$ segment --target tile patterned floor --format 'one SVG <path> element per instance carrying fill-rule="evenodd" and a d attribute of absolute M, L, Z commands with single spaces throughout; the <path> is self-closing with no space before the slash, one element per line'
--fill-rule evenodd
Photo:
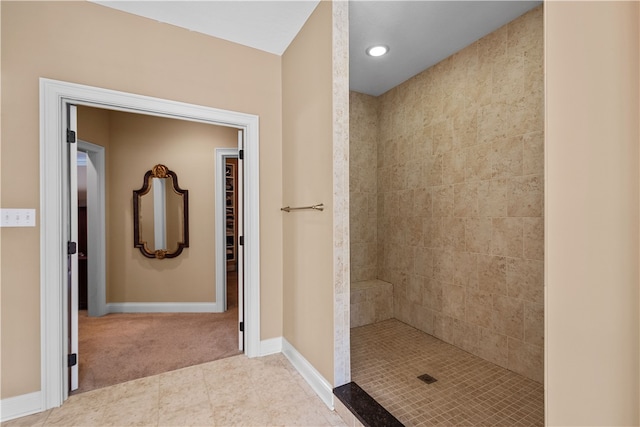
<path fill-rule="evenodd" d="M 490 426 L 544 426 L 543 385 L 477 357 L 411 327 L 395 319 L 385 321 L 351 329 L 351 351 L 352 379 L 402 422 L 407 426 Z M 438 379 L 435 383 L 427 384 L 416 378 L 426 373 Z"/>
<path fill-rule="evenodd" d="M 41 413 L 3 423 L 2 427 L 29 426 L 256 426 L 346 426 L 341 418 L 334 412 L 328 409 L 282 354 L 250 359 L 241 355 L 136 380 L 72 396 L 60 407 Z"/>

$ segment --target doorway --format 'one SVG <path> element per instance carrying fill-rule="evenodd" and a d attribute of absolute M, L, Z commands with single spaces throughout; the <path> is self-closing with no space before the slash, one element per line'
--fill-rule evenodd
<path fill-rule="evenodd" d="M 245 354 L 251 358 L 260 355 L 259 277 L 258 140 L 258 120 L 256 116 L 177 102 L 46 79 L 41 79 L 41 156 L 43 163 L 41 170 L 41 213 L 42 217 L 41 296 L 42 300 L 41 331 L 42 386 L 44 406 L 48 408 L 60 405 L 68 396 L 68 387 L 63 360 L 66 356 L 68 306 L 67 302 L 66 274 L 67 242 L 59 239 L 66 234 L 68 226 L 63 219 L 67 217 L 69 192 L 58 177 L 64 177 L 68 170 L 68 161 L 65 157 L 66 149 L 66 129 L 67 117 L 66 106 L 70 104 L 92 106 L 212 124 L 243 129 L 244 147 L 248 155 L 245 164 L 243 179 L 247 190 L 244 195 L 245 257 L 245 270 L 244 275 L 246 283 L 245 312 Z"/>
<path fill-rule="evenodd" d="M 106 302 L 106 229 L 105 206 L 105 149 L 101 146 L 78 138 L 77 143 L 78 221 L 78 260 L 79 276 L 78 299 L 79 307 L 86 310 L 90 316 L 101 316 L 107 313 Z"/>
<path fill-rule="evenodd" d="M 78 310 L 88 310 L 88 269 L 87 232 L 88 232 L 87 219 L 87 153 L 79 148 L 77 155 L 77 173 L 78 207 L 78 289 Z"/>
<path fill-rule="evenodd" d="M 78 179 L 78 296 L 78 393 L 238 354 L 243 342 L 238 325 L 238 305 L 236 264 L 241 264 L 235 244 L 239 211 L 237 177 L 238 131 L 234 128 L 85 106 L 77 106 L 77 136 L 80 141 L 89 139 L 104 147 L 108 153 L 107 176 L 101 176 L 109 191 L 105 215 L 108 220 L 107 239 L 101 243 L 109 248 L 107 292 L 109 302 L 104 309 L 105 317 L 97 319 L 94 313 L 88 312 L 82 298 L 87 258 L 91 261 L 83 236 L 82 218 L 88 204 L 82 201 L 96 197 L 83 184 L 88 161 L 79 146 Z M 189 191 L 188 217 L 190 246 L 176 259 L 149 259 L 131 245 L 131 188 L 137 189 L 145 171 L 158 162 L 166 164 L 176 175 L 181 187 Z M 230 249 L 234 255 L 227 284 L 232 288 L 229 293 L 229 309 L 214 293 L 214 265 L 211 261 L 212 251 L 201 249 L 211 247 L 213 240 L 218 238 L 210 213 L 214 209 L 227 209 L 232 233 Z M 235 164 L 227 166 L 232 175 L 224 177 L 225 167 L 216 168 L 213 153 L 219 146 L 235 152 Z M 227 201 L 214 202 L 214 182 L 233 187 L 227 193 Z M 167 247 L 173 247 L 171 230 L 172 216 L 166 214 Z M 157 249 L 158 241 L 151 231 L 143 239 Z M 175 149 L 176 134 L 181 142 Z M 214 256 L 225 256 L 221 250 Z M 201 301 L 196 307 L 191 301 Z"/>

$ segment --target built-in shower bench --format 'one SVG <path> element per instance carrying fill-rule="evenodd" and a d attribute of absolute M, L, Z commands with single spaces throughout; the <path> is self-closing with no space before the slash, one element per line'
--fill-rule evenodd
<path fill-rule="evenodd" d="M 378 279 L 356 282 L 352 282 L 350 291 L 351 301 L 350 308 L 351 312 L 350 316 L 351 328 L 378 322 L 389 319 L 393 317 L 393 284 Z"/>

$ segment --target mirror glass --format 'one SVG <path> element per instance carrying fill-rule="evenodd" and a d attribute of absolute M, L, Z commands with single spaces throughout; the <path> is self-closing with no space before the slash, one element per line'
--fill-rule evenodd
<path fill-rule="evenodd" d="M 171 171 L 163 165 L 157 165 L 145 174 L 142 189 L 134 191 L 134 246 L 139 248 L 145 257 L 154 258 L 170 258 L 178 256 L 188 244 L 188 218 L 187 214 L 188 200 L 188 191 L 179 188 L 175 172 Z"/>

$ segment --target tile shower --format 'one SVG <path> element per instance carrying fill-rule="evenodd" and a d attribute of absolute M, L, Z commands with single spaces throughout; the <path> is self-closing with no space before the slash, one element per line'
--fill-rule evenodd
<path fill-rule="evenodd" d="M 543 379 L 543 271 L 543 215 L 544 129 L 542 5 L 538 7 L 377 98 L 353 92 L 350 96 L 350 137 L 351 327 L 394 318 L 500 366 L 540 383 Z"/>

